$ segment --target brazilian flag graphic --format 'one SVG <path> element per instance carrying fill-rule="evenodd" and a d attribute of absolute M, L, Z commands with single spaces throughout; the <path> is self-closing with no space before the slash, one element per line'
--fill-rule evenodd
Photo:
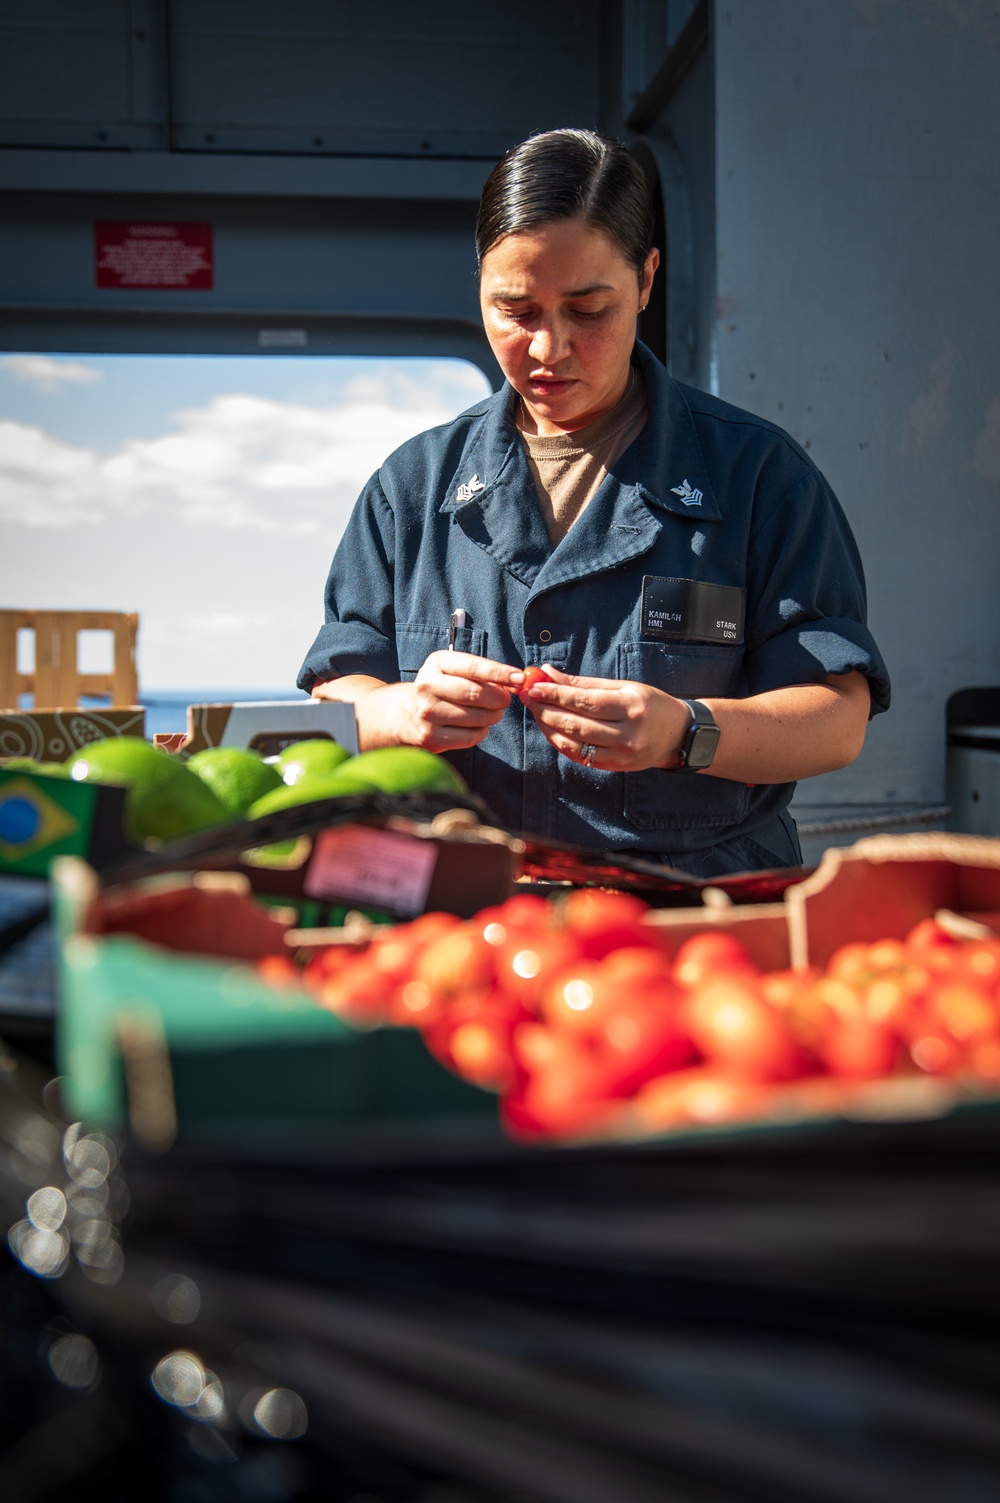
<path fill-rule="evenodd" d="M 74 844 L 72 838 L 81 832 L 81 819 L 65 804 L 74 802 L 72 788 L 67 788 L 68 798 L 53 797 L 41 780 L 21 775 L 5 778 L 0 783 L 0 858 L 7 868 L 17 869 L 30 859 L 46 852 L 49 860 L 53 854 L 71 851 Z M 57 790 L 57 779 L 45 780 L 51 789 Z"/>

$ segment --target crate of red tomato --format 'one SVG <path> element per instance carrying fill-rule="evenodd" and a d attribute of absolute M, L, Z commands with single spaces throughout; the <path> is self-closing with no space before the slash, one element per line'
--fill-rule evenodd
<path fill-rule="evenodd" d="M 417 1028 L 430 1052 L 447 1069 L 499 1096 L 501 1119 L 517 1138 L 625 1138 L 718 1124 L 797 1121 L 809 1116 L 893 1117 L 937 1114 L 964 1100 L 1000 1094 L 1000 841 L 932 835 L 878 838 L 828 853 L 819 869 L 776 904 L 655 911 L 631 894 L 586 887 L 551 895 L 523 891 L 467 920 L 439 912 L 362 938 L 348 934 L 298 951 L 302 982 L 320 1005 L 358 1028 Z"/>

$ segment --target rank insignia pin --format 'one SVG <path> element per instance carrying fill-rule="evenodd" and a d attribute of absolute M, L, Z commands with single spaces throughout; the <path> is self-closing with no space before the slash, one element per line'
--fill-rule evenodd
<path fill-rule="evenodd" d="M 701 490 L 691 486 L 689 481 L 686 477 L 680 486 L 671 488 L 671 493 L 680 497 L 686 506 L 701 506 L 703 495 Z"/>
<path fill-rule="evenodd" d="M 457 501 L 464 502 L 471 500 L 474 495 L 484 489 L 484 485 L 479 479 L 478 474 L 474 474 L 471 478 L 469 482 L 460 484 L 457 490 Z"/>

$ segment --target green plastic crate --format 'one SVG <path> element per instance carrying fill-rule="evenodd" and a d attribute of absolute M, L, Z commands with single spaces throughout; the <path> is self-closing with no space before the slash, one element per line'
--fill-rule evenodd
<path fill-rule="evenodd" d="M 167 1146 L 171 1112 L 176 1133 L 241 1124 L 407 1127 L 411 1124 L 497 1123 L 496 1098 L 449 1073 L 428 1053 L 415 1029 L 355 1030 L 318 1005 L 304 989 L 266 985 L 252 965 L 170 952 L 127 934 L 95 936 L 83 932 L 80 920 L 93 877 L 81 863 L 62 859 L 52 871 L 59 948 L 60 1004 L 57 1026 L 57 1056 L 68 1112 L 84 1122 L 116 1129 L 129 1124 L 151 1146 Z"/>

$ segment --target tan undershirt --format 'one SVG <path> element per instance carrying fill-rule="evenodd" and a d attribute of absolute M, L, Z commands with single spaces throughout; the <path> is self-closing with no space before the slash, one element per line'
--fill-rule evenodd
<path fill-rule="evenodd" d="M 522 432 L 521 436 L 548 532 L 554 546 L 564 537 L 579 518 L 613 465 L 640 433 L 647 419 L 648 413 L 644 383 L 636 373 L 628 390 L 619 403 L 591 424 L 573 432 L 542 436 Z"/>

